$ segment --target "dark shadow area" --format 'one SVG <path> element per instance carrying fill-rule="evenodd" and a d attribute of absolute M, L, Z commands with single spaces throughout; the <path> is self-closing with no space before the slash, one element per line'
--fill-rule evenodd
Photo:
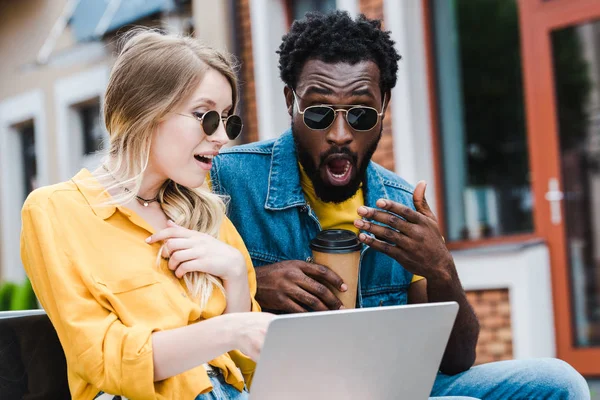
<path fill-rule="evenodd" d="M 63 351 L 55 331 L 50 321 L 46 315 L 30 316 L 0 319 L 0 399 L 4 400 L 23 399 L 27 400 L 40 399 L 50 399 L 55 400 L 70 399 L 67 377 L 66 363 Z"/>

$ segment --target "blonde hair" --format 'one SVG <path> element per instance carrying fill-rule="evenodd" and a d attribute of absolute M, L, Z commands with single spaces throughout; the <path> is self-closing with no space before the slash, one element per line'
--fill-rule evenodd
<path fill-rule="evenodd" d="M 104 184 L 107 190 L 118 194 L 113 196 L 112 202 L 123 204 L 134 200 L 139 191 L 149 160 L 152 135 L 163 117 L 190 97 L 207 70 L 212 69 L 221 73 L 231 84 L 234 112 L 238 97 L 237 81 L 234 63 L 229 56 L 202 44 L 190 37 L 167 35 L 145 29 L 137 29 L 125 35 L 122 48 L 112 70 L 105 96 L 104 117 L 110 140 L 108 152 L 108 160 L 105 164 L 106 176 L 98 178 L 102 181 L 110 180 L 110 184 Z M 225 212 L 224 202 L 219 196 L 207 190 L 184 187 L 168 179 L 159 190 L 158 199 L 165 214 L 178 225 L 217 237 Z M 220 279 L 208 274 L 196 271 L 185 274 L 184 279 L 190 295 L 198 301 L 203 310 L 215 286 L 225 293 Z M 162 246 L 157 256 L 157 265 L 161 262 Z"/>

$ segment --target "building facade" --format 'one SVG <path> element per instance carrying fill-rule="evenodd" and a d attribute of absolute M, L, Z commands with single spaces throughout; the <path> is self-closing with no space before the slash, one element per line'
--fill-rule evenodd
<path fill-rule="evenodd" d="M 595 0 L 340 0 L 229 0 L 221 2 L 197 0 L 189 2 L 167 2 L 176 8 L 154 9 L 149 15 L 138 15 L 137 23 L 156 24 L 180 32 L 193 32 L 202 40 L 236 54 L 241 62 L 241 109 L 246 127 L 242 140 L 248 142 L 279 136 L 289 125 L 275 51 L 292 21 L 310 10 L 342 9 L 380 19 L 391 32 L 402 60 L 375 160 L 413 183 L 424 178 L 428 183 L 428 201 L 434 205 L 464 286 L 482 324 L 476 362 L 480 363 L 503 359 L 559 356 L 588 377 L 600 376 L 600 102 L 600 4 Z M 95 161 L 94 155 L 105 133 L 98 121 L 102 95 L 112 60 L 114 27 L 96 35 L 94 40 L 80 40 L 73 17 L 80 2 L 32 0 L 21 2 L 0 2 L 0 82 L 0 166 L 1 280 L 23 280 L 18 251 L 19 209 L 26 193 L 33 187 L 68 179 L 79 167 Z"/>

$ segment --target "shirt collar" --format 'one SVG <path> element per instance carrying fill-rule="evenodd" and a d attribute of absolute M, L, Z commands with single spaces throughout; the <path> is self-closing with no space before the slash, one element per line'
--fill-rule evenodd
<path fill-rule="evenodd" d="M 106 190 L 94 176 L 88 170 L 84 168 L 71 179 L 85 199 L 90 207 L 96 215 L 105 220 L 112 216 L 119 207 L 116 205 L 108 203 L 112 198 Z"/>
<path fill-rule="evenodd" d="M 265 204 L 265 209 L 274 210 L 281 210 L 293 207 L 306 205 L 306 201 L 302 189 L 300 178 L 300 172 L 295 143 L 292 134 L 291 129 L 289 129 L 276 140 L 273 146 L 269 179 L 267 198 Z M 381 198 L 389 198 L 388 194 L 381 176 L 377 170 L 376 165 L 370 160 L 366 173 L 366 185 L 362 185 L 365 193 L 365 206 L 374 207 L 377 200 Z"/>

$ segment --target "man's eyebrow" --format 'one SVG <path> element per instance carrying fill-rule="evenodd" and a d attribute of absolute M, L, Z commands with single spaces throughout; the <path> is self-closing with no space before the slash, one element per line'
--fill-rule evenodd
<path fill-rule="evenodd" d="M 334 93 L 331 89 L 315 86 L 311 86 L 303 93 L 303 97 L 314 93 L 314 94 L 329 95 Z"/>
<path fill-rule="evenodd" d="M 373 93 L 370 89 L 356 89 L 358 90 L 353 90 L 352 93 L 353 96 L 367 96 L 372 98 L 375 99 L 375 97 Z"/>

